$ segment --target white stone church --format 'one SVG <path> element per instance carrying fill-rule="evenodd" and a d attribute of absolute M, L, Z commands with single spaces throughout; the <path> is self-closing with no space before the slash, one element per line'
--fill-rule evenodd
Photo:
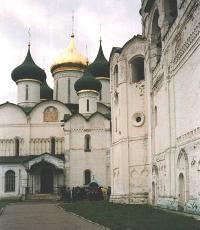
<path fill-rule="evenodd" d="M 0 105 L 0 197 L 19 196 L 23 195 L 26 187 L 31 194 L 56 192 L 59 187 L 64 185 L 69 187 L 86 185 L 93 180 L 105 187 L 111 185 L 112 190 L 111 201 L 121 203 L 153 204 L 160 207 L 200 214 L 200 64 L 200 0 L 142 0 L 140 13 L 142 17 L 142 35 L 137 35 L 125 43 L 123 47 L 114 47 L 110 55 L 109 64 L 103 54 L 101 43 L 97 57 L 93 63 L 89 64 L 88 59 L 77 51 L 74 44 L 74 35 L 72 34 L 69 47 L 57 58 L 51 67 L 52 75 L 54 79 L 54 88 L 53 92 L 47 85 L 45 72 L 36 65 L 31 56 L 29 47 L 25 61 L 12 72 L 12 78 L 16 83 L 18 89 L 17 104 L 7 103 Z"/>
<path fill-rule="evenodd" d="M 25 191 L 31 194 L 37 194 L 58 193 L 59 188 L 63 186 L 71 187 L 88 185 L 90 182 L 94 181 L 100 185 L 106 187 L 110 185 L 110 148 L 111 142 L 110 101 L 109 64 L 103 53 L 102 47 L 100 42 L 99 52 L 93 63 L 88 66 L 88 59 L 80 53 L 75 47 L 74 34 L 72 34 L 69 46 L 64 52 L 57 57 L 51 67 L 51 72 L 54 79 L 54 91 L 47 85 L 45 72 L 35 64 L 32 58 L 29 45 L 27 55 L 23 63 L 14 69 L 11 75 L 13 80 L 16 84 L 17 90 L 17 104 L 13 104 L 8 102 L 0 105 L 0 197 L 20 197 L 24 195 Z"/>

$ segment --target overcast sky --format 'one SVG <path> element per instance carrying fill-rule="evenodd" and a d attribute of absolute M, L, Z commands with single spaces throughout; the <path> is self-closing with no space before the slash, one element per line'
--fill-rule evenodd
<path fill-rule="evenodd" d="M 103 48 L 106 57 L 108 60 L 112 47 L 116 46 L 120 47 L 135 34 L 141 33 L 141 20 L 139 12 L 141 0 L 1 0 L 0 15 L 0 57 L 1 77 L 0 90 L 0 104 L 9 101 L 16 103 L 17 93 L 17 88 L 11 77 L 11 73 L 14 68 L 22 63 L 27 53 L 28 35 L 28 28 L 31 27 L 31 50 L 32 56 L 37 65 L 46 70 L 48 84 L 53 88 L 53 79 L 50 72 L 50 67 L 55 57 L 59 55 L 68 45 L 72 28 L 72 11 L 75 10 L 75 31 L 76 45 L 80 52 L 86 55 L 86 45 L 87 43 L 89 60 L 93 61 L 98 51 L 100 31 L 99 26 L 101 24 L 101 31 L 103 43 Z"/>

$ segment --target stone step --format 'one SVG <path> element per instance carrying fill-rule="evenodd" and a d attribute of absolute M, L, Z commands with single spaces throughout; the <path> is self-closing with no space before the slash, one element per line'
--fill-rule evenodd
<path fill-rule="evenodd" d="M 27 200 L 33 200 L 38 201 L 45 200 L 49 201 L 47 200 L 56 200 L 57 198 L 58 197 L 54 194 L 32 194 L 34 195 L 29 195 L 27 196 Z"/>

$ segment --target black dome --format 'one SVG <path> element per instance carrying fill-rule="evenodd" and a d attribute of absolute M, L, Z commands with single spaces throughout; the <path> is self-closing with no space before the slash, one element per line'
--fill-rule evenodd
<path fill-rule="evenodd" d="M 91 73 L 89 69 L 87 68 L 84 73 L 82 77 L 76 81 L 74 87 L 77 92 L 81 91 L 82 90 L 89 90 L 100 91 L 102 87 L 101 82 L 99 80 L 95 79 L 95 78 Z"/>
<path fill-rule="evenodd" d="M 46 81 L 46 80 L 41 84 L 40 91 L 40 99 L 43 100 L 52 100 L 53 98 L 53 91 L 48 85 Z"/>
<path fill-rule="evenodd" d="M 41 82 L 45 81 L 46 80 L 46 76 L 45 71 L 35 64 L 32 58 L 30 51 L 30 46 L 29 46 L 27 54 L 25 59 L 23 63 L 17 67 L 12 71 L 11 76 L 13 80 L 13 81 L 17 82 L 18 80 L 29 79 L 37 80 Z"/>
<path fill-rule="evenodd" d="M 96 58 L 93 63 L 90 64 L 88 68 L 89 68 L 91 73 L 95 78 L 102 77 L 108 78 L 110 77 L 109 70 L 109 63 L 106 59 L 104 55 L 101 43 L 101 41 L 100 40 L 100 45 L 98 53 Z"/>

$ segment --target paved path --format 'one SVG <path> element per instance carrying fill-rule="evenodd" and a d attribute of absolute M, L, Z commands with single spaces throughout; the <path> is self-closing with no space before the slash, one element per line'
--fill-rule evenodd
<path fill-rule="evenodd" d="M 106 229 L 102 227 L 89 222 L 72 214 L 66 212 L 55 204 L 47 203 L 21 203 L 17 204 L 12 204 L 7 206 L 2 216 L 0 216 L 0 230 L 99 230 Z"/>

